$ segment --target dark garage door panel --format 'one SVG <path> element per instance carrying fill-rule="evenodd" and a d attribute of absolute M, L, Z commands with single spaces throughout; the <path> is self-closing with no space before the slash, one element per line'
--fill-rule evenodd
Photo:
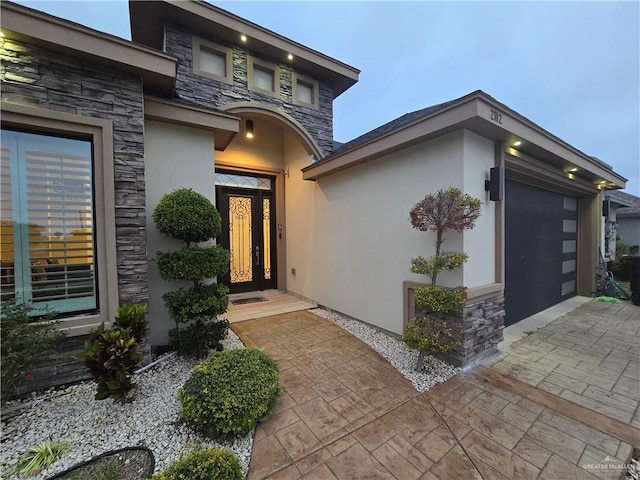
<path fill-rule="evenodd" d="M 563 296 L 563 283 L 575 281 L 575 271 L 562 274 L 563 260 L 575 259 L 576 252 L 563 253 L 563 241 L 576 239 L 576 232 L 564 232 L 563 219 L 576 219 L 577 211 L 565 209 L 564 196 L 555 192 L 512 181 L 506 181 L 505 208 L 505 306 L 506 312 L 505 325 L 512 324 L 549 307 L 576 294 L 572 292 Z"/>

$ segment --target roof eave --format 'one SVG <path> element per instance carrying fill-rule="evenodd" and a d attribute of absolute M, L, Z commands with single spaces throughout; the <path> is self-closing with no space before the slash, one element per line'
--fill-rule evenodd
<path fill-rule="evenodd" d="M 176 75 L 177 59 L 166 54 L 141 45 L 137 45 L 129 41 L 26 7 L 7 1 L 1 1 L 2 17 L 2 28 L 5 38 L 28 42 L 58 52 L 138 75 L 144 80 L 145 90 L 167 94 L 172 93 Z"/>
<path fill-rule="evenodd" d="M 355 68 L 271 31 L 256 24 L 200 0 L 190 1 L 168 1 L 164 0 L 144 1 L 129 0 L 129 7 L 132 37 L 133 41 L 156 48 L 162 49 L 164 21 L 167 19 L 193 27 L 197 30 L 206 31 L 215 28 L 215 36 L 229 43 L 239 45 L 239 38 L 242 33 L 248 37 L 246 48 L 291 65 L 296 68 L 316 75 L 332 82 L 335 98 L 358 82 L 360 71 Z M 293 62 L 287 59 L 288 54 L 293 54 Z"/>
<path fill-rule="evenodd" d="M 150 96 L 144 96 L 144 112 L 145 120 L 151 120 L 213 131 L 215 139 L 215 150 L 224 151 L 240 130 L 240 116 L 223 112 L 211 110 L 171 100 Z"/>
<path fill-rule="evenodd" d="M 483 92 L 478 91 L 451 103 L 444 108 L 393 131 L 313 164 L 303 169 L 303 178 L 307 180 L 316 180 L 322 177 L 388 154 L 414 144 L 460 129 L 467 129 L 506 145 L 518 138 L 524 143 L 518 149 L 535 157 L 550 157 L 558 168 L 567 169 L 576 167 L 591 180 L 597 179 L 606 181 L 610 188 L 624 188 L 626 179 L 568 144 Z M 492 120 L 492 110 L 501 113 L 500 121 Z"/>

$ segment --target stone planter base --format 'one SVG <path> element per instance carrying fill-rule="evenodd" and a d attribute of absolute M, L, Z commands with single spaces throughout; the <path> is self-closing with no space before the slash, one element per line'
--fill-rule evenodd
<path fill-rule="evenodd" d="M 464 368 L 488 356 L 497 352 L 498 343 L 503 340 L 504 318 L 505 313 L 504 306 L 504 296 L 502 291 L 480 297 L 476 299 L 470 299 L 463 309 L 455 312 L 437 313 L 430 313 L 421 311 L 413 306 L 413 291 L 421 285 L 404 285 L 408 290 L 411 307 L 405 317 L 424 317 L 428 315 L 438 319 L 462 326 L 464 334 L 462 347 L 454 352 L 440 356 L 446 361 L 456 366 Z"/>

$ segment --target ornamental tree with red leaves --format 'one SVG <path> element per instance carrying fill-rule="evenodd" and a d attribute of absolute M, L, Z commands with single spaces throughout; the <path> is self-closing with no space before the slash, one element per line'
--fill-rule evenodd
<path fill-rule="evenodd" d="M 415 204 L 410 211 L 410 220 L 413 228 L 422 231 L 434 231 L 436 235 L 436 255 L 428 259 L 418 257 L 412 260 L 412 273 L 427 274 L 431 278 L 432 286 L 436 284 L 437 275 L 440 271 L 449 270 L 460 267 L 466 260 L 466 254 L 440 251 L 445 240 L 444 232 L 450 230 L 461 232 L 473 228 L 477 219 L 480 215 L 481 204 L 480 200 L 461 192 L 458 188 L 439 189 L 435 194 L 429 194 L 421 201 Z"/>

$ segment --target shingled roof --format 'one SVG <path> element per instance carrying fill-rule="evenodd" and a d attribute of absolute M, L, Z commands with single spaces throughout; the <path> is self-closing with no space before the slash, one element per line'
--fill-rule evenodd
<path fill-rule="evenodd" d="M 607 192 L 606 197 L 613 201 L 619 201 L 619 203 L 629 205 L 629 206 L 619 208 L 616 213 L 616 217 L 633 217 L 640 216 L 640 197 L 621 191 L 615 191 L 613 192 Z"/>
<path fill-rule="evenodd" d="M 428 107 L 405 114 L 354 139 L 346 143 L 341 144 L 329 155 L 320 160 L 318 163 L 328 161 L 334 157 L 345 152 L 356 148 L 369 142 L 401 128 L 438 112 L 459 101 L 461 99 L 456 99 Z M 475 94 L 476 92 L 464 96 L 466 97 Z"/>

